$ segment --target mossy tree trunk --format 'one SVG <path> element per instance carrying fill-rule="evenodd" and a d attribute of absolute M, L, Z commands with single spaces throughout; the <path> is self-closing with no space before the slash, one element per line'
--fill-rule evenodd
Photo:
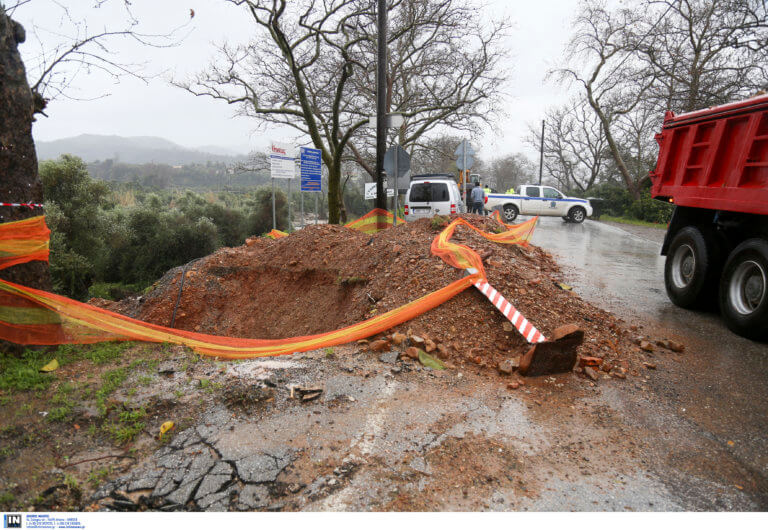
<path fill-rule="evenodd" d="M 32 134 L 32 126 L 34 110 L 34 98 L 27 81 L 24 65 L 17 46 L 25 41 L 25 32 L 22 26 L 7 15 L 4 8 L 0 5 L 0 202 L 15 203 L 43 203 L 43 188 L 38 173 L 38 166 Z M 27 286 L 47 290 L 51 288 L 48 264 L 37 261 L 19 265 L 0 271 L 0 278 Z M 0 210 L 1 222 L 20 220 L 39 215 L 42 210 L 35 208 L 1 206 Z"/>

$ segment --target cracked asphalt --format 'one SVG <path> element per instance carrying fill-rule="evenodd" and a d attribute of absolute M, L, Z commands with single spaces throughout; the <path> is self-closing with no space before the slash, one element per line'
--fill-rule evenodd
<path fill-rule="evenodd" d="M 658 242 L 590 221 L 580 225 L 563 224 L 559 219 L 543 219 L 533 241 L 556 255 L 582 297 L 621 316 L 645 337 L 678 339 L 687 345 L 684 354 L 654 353 L 657 369 L 623 380 L 604 378 L 594 383 L 573 374 L 530 378 L 518 390 L 508 390 L 503 377 L 473 369 L 433 371 L 391 355 L 359 351 L 356 345 L 274 359 L 257 359 L 230 365 L 215 379 L 254 399 L 211 400 L 202 405 L 197 423 L 177 433 L 168 443 L 122 476 L 102 486 L 91 499 L 101 510 L 314 511 L 440 510 L 589 511 L 766 510 L 768 506 L 768 453 L 765 388 L 768 377 L 768 347 L 731 336 L 714 315 L 686 313 L 665 300 Z M 290 386 L 322 387 L 320 397 L 309 402 L 290 398 Z M 170 385 L 178 375 L 166 366 Z"/>

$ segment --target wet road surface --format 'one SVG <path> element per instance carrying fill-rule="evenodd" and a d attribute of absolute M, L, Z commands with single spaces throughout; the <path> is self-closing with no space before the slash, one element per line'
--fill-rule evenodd
<path fill-rule="evenodd" d="M 554 254 L 560 264 L 569 270 L 571 282 L 583 298 L 624 318 L 628 324 L 640 324 L 645 327 L 638 332 L 653 337 L 673 338 L 687 345 L 685 357 L 676 362 L 662 362 L 646 392 L 613 395 L 612 404 L 621 407 L 645 408 L 649 413 L 647 418 L 638 415 L 639 425 L 650 428 L 673 427 L 677 434 L 670 439 L 661 430 L 649 449 L 658 456 L 668 453 L 674 464 L 708 470 L 709 478 L 727 477 L 734 473 L 752 482 L 757 503 L 764 511 L 768 506 L 768 344 L 748 341 L 730 332 L 715 313 L 697 312 L 680 309 L 669 301 L 665 292 L 663 277 L 665 258 L 659 255 L 661 242 L 636 236 L 618 228 L 591 221 L 578 225 L 563 222 L 559 219 L 542 218 L 532 241 Z M 707 500 L 698 498 L 695 481 L 686 479 L 679 482 L 679 493 L 691 503 L 689 508 L 704 509 Z M 670 470 L 666 477 L 675 485 L 679 470 Z M 711 509 L 720 509 L 717 498 L 712 498 Z"/>

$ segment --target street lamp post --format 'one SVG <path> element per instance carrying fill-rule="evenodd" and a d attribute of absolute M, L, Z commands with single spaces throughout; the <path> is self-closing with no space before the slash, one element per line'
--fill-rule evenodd
<path fill-rule="evenodd" d="M 387 117 L 386 98 L 387 54 L 387 0 L 378 0 L 378 47 L 377 70 L 377 109 L 376 124 L 377 128 L 376 141 L 376 208 L 386 209 L 386 198 L 383 181 L 384 173 L 384 159 L 386 148 Z"/>

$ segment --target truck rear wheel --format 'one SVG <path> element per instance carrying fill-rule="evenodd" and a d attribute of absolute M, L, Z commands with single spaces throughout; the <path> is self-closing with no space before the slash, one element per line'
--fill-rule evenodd
<path fill-rule="evenodd" d="M 719 245 L 713 233 L 708 230 L 702 230 L 697 227 L 687 226 L 679 231 L 675 236 L 669 248 L 665 265 L 665 285 L 668 296 L 675 305 L 689 309 L 702 309 L 711 308 L 717 299 L 719 273 L 722 260 Z"/>
<path fill-rule="evenodd" d="M 518 209 L 515 205 L 511 204 L 505 204 L 502 208 L 502 212 L 504 219 L 508 222 L 514 221 L 517 217 L 519 213 Z"/>
<path fill-rule="evenodd" d="M 768 242 L 761 239 L 750 239 L 737 246 L 731 253 L 727 261 L 721 278 L 719 296 L 722 316 L 729 329 L 740 335 L 753 340 L 768 340 Z"/>

